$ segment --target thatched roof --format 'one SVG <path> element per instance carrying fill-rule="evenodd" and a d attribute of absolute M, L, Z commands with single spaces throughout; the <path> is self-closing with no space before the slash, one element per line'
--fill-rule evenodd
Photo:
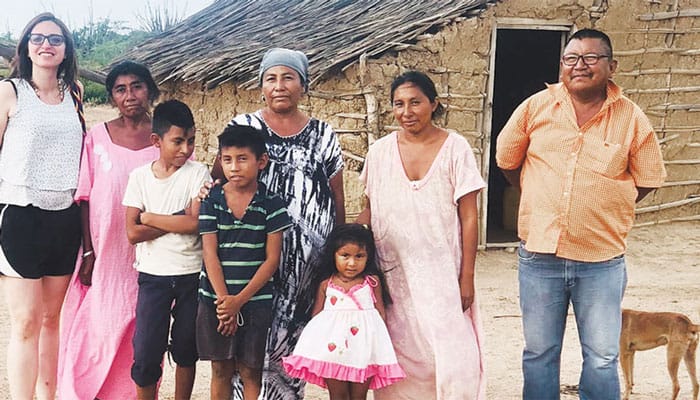
<path fill-rule="evenodd" d="M 488 4 L 497 0 L 218 0 L 211 5 L 164 33 L 144 43 L 124 56 L 146 63 L 159 81 L 181 80 L 191 82 L 202 81 L 210 88 L 231 80 L 246 88 L 257 85 L 257 71 L 260 60 L 265 50 L 272 47 L 287 47 L 303 51 L 309 57 L 311 83 L 319 80 L 328 72 L 357 62 L 362 55 L 372 58 L 391 50 L 398 50 L 413 42 L 421 35 L 457 18 L 478 14 Z"/>

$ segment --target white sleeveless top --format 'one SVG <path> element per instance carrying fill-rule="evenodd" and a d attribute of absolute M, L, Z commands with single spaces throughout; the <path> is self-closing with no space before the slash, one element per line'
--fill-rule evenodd
<path fill-rule="evenodd" d="M 78 175 L 82 143 L 82 128 L 68 88 L 63 101 L 56 105 L 45 104 L 38 97 L 29 83 L 23 79 L 11 79 L 17 90 L 17 112 L 9 117 L 0 152 L 0 203 L 22 206 L 30 205 L 47 210 L 61 210 L 70 207 L 73 202 L 73 195 L 77 187 Z"/>

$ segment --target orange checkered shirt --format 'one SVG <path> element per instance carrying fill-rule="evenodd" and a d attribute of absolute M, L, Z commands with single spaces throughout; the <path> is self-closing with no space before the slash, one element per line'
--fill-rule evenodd
<path fill-rule="evenodd" d="M 553 254 L 566 259 L 589 262 L 608 260 L 625 252 L 627 235 L 633 224 L 637 187 L 656 188 L 663 184 L 666 174 L 658 142 L 650 122 L 637 105 L 621 94 L 621 89 L 609 80 L 606 100 L 599 112 L 583 126 L 579 127 L 569 94 L 562 83 L 553 84 L 524 101 L 515 111 L 497 138 L 496 160 L 500 169 L 511 170 L 522 167 L 520 182 L 522 190 L 519 211 L 518 232 L 528 251 Z"/>

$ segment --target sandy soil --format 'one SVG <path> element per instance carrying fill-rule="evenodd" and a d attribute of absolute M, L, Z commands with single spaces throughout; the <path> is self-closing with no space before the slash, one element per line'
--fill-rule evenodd
<path fill-rule="evenodd" d="M 700 224 L 692 222 L 634 228 L 629 240 L 628 265 L 629 282 L 624 302 L 624 307 L 652 311 L 673 311 L 685 313 L 694 321 L 700 322 L 700 310 L 697 293 L 700 280 Z M 500 250 L 479 253 L 477 261 L 477 289 L 481 304 L 486 341 L 485 346 L 489 399 L 519 399 L 522 382 L 520 360 L 522 348 L 522 334 L 518 303 L 516 256 L 511 252 Z M 636 385 L 632 400 L 649 400 L 669 397 L 671 386 L 666 369 L 665 349 L 657 349 L 638 353 L 635 364 Z M 561 382 L 563 389 L 562 399 L 574 399 L 578 397 L 569 389 L 578 383 L 581 359 L 574 319 L 569 317 L 562 360 Z M 0 395 L 8 393 L 4 360 L 8 335 L 7 310 L 3 306 L 0 312 Z M 205 363 L 200 363 L 194 399 L 208 399 L 209 366 Z M 691 387 L 685 367 L 681 366 L 679 376 L 681 388 L 679 399 L 688 399 L 691 395 Z M 173 388 L 173 370 L 167 366 L 161 393 L 163 399 L 171 399 Z M 307 399 L 327 399 L 327 394 L 309 384 Z"/>
<path fill-rule="evenodd" d="M 118 114 L 117 110 L 109 105 L 86 105 L 85 112 L 86 125 L 88 129 L 97 123 L 107 121 L 116 118 Z"/>
<path fill-rule="evenodd" d="M 700 323 L 700 306 L 697 293 L 700 281 L 700 225 L 696 222 L 679 223 L 635 228 L 629 237 L 628 266 L 628 285 L 624 303 L 624 307 L 650 311 L 672 311 L 686 313 L 695 323 Z M 485 335 L 485 348 L 488 383 L 488 399 L 519 399 L 522 383 L 520 360 L 523 345 L 517 283 L 516 254 L 502 250 L 490 250 L 479 253 L 477 261 L 477 294 L 480 299 Z M 666 367 L 665 349 L 657 349 L 638 353 L 635 362 L 635 391 L 631 400 L 650 400 L 670 397 L 671 386 Z M 580 372 L 581 359 L 575 322 L 571 315 L 568 322 L 562 359 L 561 383 L 562 387 L 562 399 L 577 399 L 575 390 Z M 5 355 L 9 329 L 6 307 L 0 307 L 0 394 L 0 398 L 6 398 L 8 392 L 5 365 Z M 209 367 L 206 363 L 199 363 L 194 399 L 208 399 Z M 161 399 L 172 399 L 174 372 L 167 364 L 161 391 Z M 691 399 L 691 386 L 685 367 L 681 366 L 679 374 L 681 389 L 679 399 Z M 116 115 L 111 108 L 102 107 L 88 114 L 88 121 L 103 121 Z M 307 398 L 313 400 L 328 399 L 327 394 L 310 384 L 307 390 Z"/>

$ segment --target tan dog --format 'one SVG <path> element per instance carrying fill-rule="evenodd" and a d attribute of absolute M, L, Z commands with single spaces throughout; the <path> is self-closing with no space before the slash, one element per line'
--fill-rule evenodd
<path fill-rule="evenodd" d="M 695 325 L 684 314 L 668 312 L 646 312 L 624 309 L 622 313 L 622 326 L 620 340 L 620 355 L 621 365 L 626 383 L 626 388 L 623 399 L 627 400 L 631 393 L 634 382 L 633 378 L 634 356 L 636 351 L 648 350 L 663 345 L 667 345 L 667 365 L 673 386 L 672 400 L 677 398 L 680 388 L 677 375 L 681 358 L 683 358 L 691 378 L 693 386 L 693 400 L 698 400 L 699 385 L 696 375 L 696 369 L 695 356 L 698 343 L 698 333 L 700 329 L 700 325 Z"/>

